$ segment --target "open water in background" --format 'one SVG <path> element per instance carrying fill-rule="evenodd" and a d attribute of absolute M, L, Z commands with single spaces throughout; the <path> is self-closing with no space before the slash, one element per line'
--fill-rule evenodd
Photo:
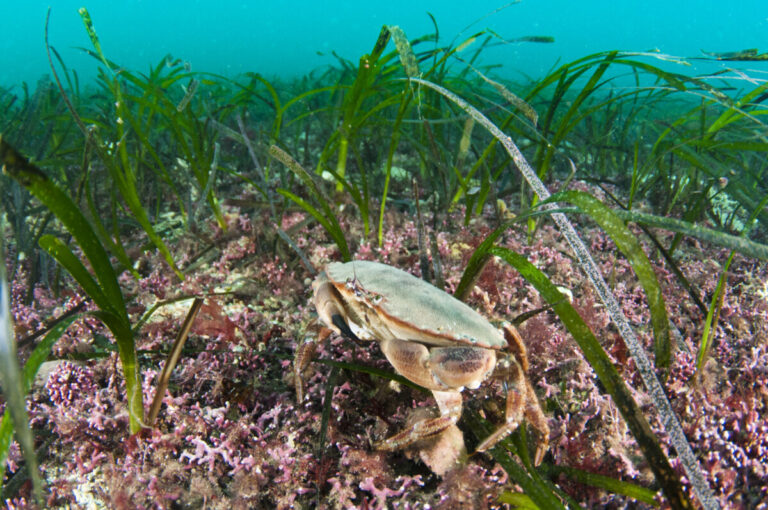
<path fill-rule="evenodd" d="M 507 78 L 541 77 L 559 60 L 564 63 L 595 52 L 615 49 L 637 51 L 657 49 L 664 53 L 686 57 L 701 56 L 701 51 L 726 52 L 754 48 L 768 53 L 768 0 L 720 1 L 525 0 L 493 14 L 465 30 L 468 25 L 508 3 L 494 0 L 404 1 L 373 2 L 361 0 L 305 1 L 155 0 L 78 0 L 18 1 L 0 0 L 0 86 L 18 85 L 24 81 L 32 85 L 48 72 L 44 43 L 45 17 L 49 4 L 52 8 L 49 36 L 51 44 L 59 51 L 68 67 L 77 71 L 83 83 L 94 76 L 99 63 L 76 48 L 92 48 L 77 10 L 84 5 L 91 14 L 105 54 L 111 60 L 134 71 L 144 72 L 167 54 L 191 63 L 192 69 L 233 76 L 250 71 L 273 77 L 301 76 L 318 67 L 337 63 L 330 51 L 354 62 L 372 48 L 383 24 L 400 25 L 411 40 L 434 31 L 427 10 L 436 17 L 442 45 L 459 36 L 456 43 L 487 27 L 507 38 L 534 35 L 554 36 L 555 44 L 518 43 L 486 49 L 483 61 L 504 65 L 495 73 Z M 687 74 L 701 74 L 728 67 L 753 70 L 752 76 L 768 77 L 768 62 L 733 62 L 695 63 L 693 67 L 672 66 L 675 71 Z"/>

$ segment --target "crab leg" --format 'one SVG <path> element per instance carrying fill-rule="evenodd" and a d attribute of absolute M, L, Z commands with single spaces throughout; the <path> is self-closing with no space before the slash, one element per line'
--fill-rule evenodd
<path fill-rule="evenodd" d="M 306 393 L 303 374 L 306 369 L 314 358 L 317 350 L 317 346 L 328 338 L 333 331 L 325 327 L 321 327 L 317 335 L 306 337 L 304 342 L 298 346 L 295 353 L 293 366 L 294 372 L 294 381 L 297 399 L 298 402 L 303 402 Z"/>
<path fill-rule="evenodd" d="M 506 358 L 499 362 L 498 369 L 503 369 L 503 376 L 505 384 L 507 388 L 505 422 L 477 446 L 476 451 L 481 452 L 491 448 L 497 443 L 516 429 L 524 414 L 525 402 L 526 382 L 523 370 L 514 358 Z"/>
<path fill-rule="evenodd" d="M 534 464 L 538 465 L 542 462 L 543 458 L 549 447 L 549 440 L 550 430 L 547 421 L 547 419 L 538 403 L 537 397 L 530 383 L 526 380 L 526 387 L 529 395 L 527 401 L 525 413 L 526 420 L 538 431 L 538 440 L 534 457 Z"/>
<path fill-rule="evenodd" d="M 433 390 L 433 394 L 440 410 L 440 417 L 419 421 L 399 432 L 375 444 L 374 448 L 378 450 L 393 451 L 401 449 L 417 441 L 438 433 L 456 423 L 461 416 L 462 404 L 462 397 L 460 393 L 454 392 L 442 392 Z"/>
<path fill-rule="evenodd" d="M 523 370 L 519 363 L 513 358 L 508 358 L 499 364 L 505 371 L 505 381 L 508 387 L 506 401 L 506 408 L 505 423 L 498 428 L 477 446 L 476 451 L 481 452 L 490 449 L 516 429 L 523 417 L 535 428 L 539 435 L 534 460 L 535 465 L 540 464 L 548 447 L 549 429 L 546 418 L 538 404 L 537 395 L 526 378 Z"/>
<path fill-rule="evenodd" d="M 460 393 L 455 391 L 439 391 L 448 388 L 438 379 L 430 368 L 430 352 L 423 344 L 396 339 L 386 339 L 381 342 L 381 350 L 398 372 L 413 382 L 432 390 L 440 411 L 440 417 L 421 420 L 375 445 L 376 449 L 389 451 L 398 450 L 412 443 L 437 433 L 456 423 L 460 418 L 462 406 L 462 397 Z"/>

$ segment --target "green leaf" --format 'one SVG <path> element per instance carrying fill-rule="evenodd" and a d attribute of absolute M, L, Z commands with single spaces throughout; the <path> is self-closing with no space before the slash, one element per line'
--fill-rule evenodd
<path fill-rule="evenodd" d="M 109 83 L 109 90 L 113 95 L 118 120 L 115 125 L 117 132 L 117 149 L 115 157 L 109 155 L 100 142 L 96 141 L 94 145 L 97 153 L 113 179 L 130 211 L 179 279 L 184 281 L 184 275 L 177 266 L 168 248 L 160 236 L 156 232 L 139 198 L 139 194 L 136 187 L 136 180 L 127 151 L 127 144 L 124 139 L 125 135 L 124 118 L 130 115 L 126 101 L 123 96 L 117 75 Z M 107 69 L 113 74 L 112 65 L 106 58 L 102 50 L 90 16 L 87 9 L 83 7 L 78 10 L 98 57 Z M 72 115 L 79 121 L 78 113 L 72 108 Z M 132 77 L 129 72 L 121 72 L 123 76 Z M 81 130 L 84 127 L 80 119 Z"/>
<path fill-rule="evenodd" d="M 345 262 L 351 260 L 351 255 L 342 230 L 330 206 L 331 202 L 324 194 L 306 170 L 287 153 L 273 144 L 269 149 L 269 154 L 277 159 L 292 171 L 304 184 L 306 188 L 323 210 L 323 213 L 304 200 L 288 190 L 278 189 L 277 192 L 296 203 L 321 223 L 337 245 Z"/>
<path fill-rule="evenodd" d="M 98 37 L 93 26 L 92 20 L 89 13 L 85 7 L 81 7 L 78 11 L 88 33 L 90 40 L 103 64 L 109 69 L 111 69 L 110 65 L 103 53 L 101 47 Z"/>
<path fill-rule="evenodd" d="M 310 204 L 290 191 L 282 189 L 275 190 L 283 196 L 290 199 L 312 216 L 322 225 L 334 241 L 339 249 L 344 261 L 351 261 L 351 255 L 343 233 L 338 223 L 336 222 L 334 216 L 332 221 L 327 218 L 318 210 Z"/>
<path fill-rule="evenodd" d="M 520 486 L 527 497 L 540 508 L 547 509 L 562 509 L 566 508 L 552 489 L 535 470 L 529 472 L 509 455 L 508 451 L 498 445 L 487 451 L 504 469 L 513 481 Z M 476 412 L 465 412 L 463 417 L 474 434 L 478 437 L 487 437 L 492 431 Z"/>
<path fill-rule="evenodd" d="M 114 335 L 126 383 L 126 389 L 130 428 L 131 433 L 136 433 L 141 429 L 144 423 L 144 412 L 141 380 L 138 368 L 134 337 L 129 323 L 120 316 L 104 310 L 89 312 L 104 323 Z"/>
<path fill-rule="evenodd" d="M 534 503 L 532 499 L 521 492 L 502 492 L 499 498 L 499 503 L 505 503 L 512 506 L 512 508 L 521 508 L 524 510 L 539 510 L 540 506 Z"/>
<path fill-rule="evenodd" d="M 456 288 L 453 296 L 460 300 L 464 301 L 473 287 L 476 280 L 480 275 L 480 273 L 490 257 L 490 250 L 493 246 L 500 235 L 506 231 L 513 224 L 520 221 L 516 219 L 504 223 L 488 235 L 475 250 L 470 257 L 465 268 L 460 281 Z"/>
<path fill-rule="evenodd" d="M 651 429 L 643 411 L 632 397 L 631 393 L 593 333 L 567 299 L 547 277 L 524 257 L 508 249 L 494 246 L 488 249 L 488 255 L 497 256 L 512 266 L 532 285 L 549 304 L 569 331 L 605 389 L 609 393 L 631 431 L 670 503 L 674 508 L 693 508 L 690 500 L 685 496 L 678 476 L 672 468 L 657 438 Z"/>
<path fill-rule="evenodd" d="M 752 241 L 743 236 L 736 236 L 714 230 L 682 220 L 643 213 L 618 209 L 613 209 L 614 213 L 622 219 L 684 234 L 697 239 L 737 251 L 745 256 L 768 260 L 768 245 L 763 244 Z"/>
<path fill-rule="evenodd" d="M 88 260 L 106 300 L 110 305 L 109 309 L 117 313 L 125 308 L 122 293 L 118 283 L 116 274 L 109 260 L 109 256 L 89 222 L 69 196 L 56 186 L 54 182 L 0 137 L 0 159 L 3 163 L 4 172 L 16 180 L 47 207 L 57 218 L 74 238 L 83 253 Z"/>
<path fill-rule="evenodd" d="M 513 507 L 511 508 L 529 510 L 538 510 L 541 508 L 534 503 L 532 499 L 524 493 L 507 491 L 501 494 L 498 499 L 498 502 L 508 504 Z"/>
<path fill-rule="evenodd" d="M 658 502 L 655 498 L 657 494 L 654 490 L 643 487 L 633 483 L 623 481 L 607 476 L 591 473 L 583 470 L 565 466 L 558 466 L 545 464 L 541 466 L 540 470 L 545 471 L 547 475 L 554 476 L 560 474 L 564 474 L 570 478 L 583 484 L 604 489 L 614 494 L 621 494 L 632 498 L 643 503 L 654 506 L 659 506 Z"/>
<path fill-rule="evenodd" d="M 113 309 L 113 303 L 110 302 L 99 285 L 88 271 L 79 258 L 59 239 L 51 235 L 43 235 L 39 241 L 39 245 L 63 267 L 64 267 L 77 282 L 88 296 L 102 309 L 111 310 L 116 313 L 119 311 Z"/>
<path fill-rule="evenodd" d="M 619 217 L 608 207 L 591 195 L 585 192 L 572 190 L 554 194 L 544 202 L 569 202 L 575 204 L 585 213 L 592 217 L 611 238 L 622 253 L 628 260 L 644 290 L 648 303 L 654 335 L 654 349 L 657 368 L 661 368 L 666 373 L 669 369 L 671 358 L 671 352 L 669 330 L 669 322 L 661 289 L 652 266 L 635 235 L 627 228 Z"/>
<path fill-rule="evenodd" d="M 71 199 L 61 190 L 40 170 L 28 161 L 0 137 L 0 156 L 4 171 L 20 183 L 53 212 L 73 237 L 88 260 L 98 282 L 98 286 L 84 266 L 65 245 L 51 237 L 45 237 L 41 244 L 68 269 L 74 270 L 73 277 L 87 286 L 83 288 L 100 308 L 94 315 L 103 321 L 113 334 L 117 343 L 126 383 L 131 433 L 139 432 L 143 422 L 143 408 L 140 378 L 136 366 L 135 344 L 121 290 L 108 256 L 90 224 Z"/>

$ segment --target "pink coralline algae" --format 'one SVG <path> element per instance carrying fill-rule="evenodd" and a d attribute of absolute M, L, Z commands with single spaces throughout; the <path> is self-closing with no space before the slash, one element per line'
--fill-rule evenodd
<path fill-rule="evenodd" d="M 52 403 L 58 407 L 66 408 L 71 406 L 77 400 L 87 395 L 93 395 L 97 387 L 94 380 L 93 372 L 87 368 L 68 362 L 64 362 L 59 364 L 56 368 L 49 376 L 45 386 L 48 395 Z"/>
<path fill-rule="evenodd" d="M 42 460 L 52 507 L 77 507 L 83 490 L 106 507 L 119 509 L 197 507 L 234 509 L 261 508 L 497 508 L 500 493 L 520 490 L 488 454 L 473 454 L 467 463 L 438 477 L 421 461 L 418 452 L 382 453 L 370 445 L 402 427 L 411 409 L 434 407 L 434 401 L 420 392 L 361 371 L 336 368 L 332 396 L 327 394 L 331 361 L 392 372 L 375 342 L 358 345 L 332 334 L 306 372 L 307 400 L 296 402 L 291 362 L 297 344 L 317 332 L 309 284 L 312 276 L 288 245 L 279 244 L 270 224 L 253 220 L 234 207 L 225 207 L 228 230 L 213 229 L 207 238 L 218 255 L 177 281 L 157 252 L 137 254 L 138 281 L 126 272 L 120 277 L 133 323 L 159 300 L 193 294 L 207 299 L 170 381 L 156 425 L 136 436 L 130 436 L 120 364 L 115 353 L 100 346 L 101 338 L 112 339 L 103 326 L 91 315 L 77 321 L 54 349 L 54 357 L 91 358 L 86 362 L 63 361 L 56 366 L 44 387 L 36 388 L 29 400 L 33 429 L 56 438 Z M 767 508 L 768 424 L 768 268 L 765 263 L 736 257 L 728 275 L 727 292 L 708 361 L 701 373 L 694 376 L 703 316 L 662 259 L 652 259 L 677 333 L 666 390 L 723 508 Z M 575 342 L 539 295 L 517 272 L 500 260 L 490 260 L 477 280 L 467 302 L 497 323 L 537 310 L 518 327 L 530 351 L 530 378 L 549 419 L 551 447 L 544 463 L 577 468 L 650 487 L 654 479 L 614 403 L 601 389 Z M 527 245 L 524 231 L 509 230 L 499 244 L 527 256 L 573 299 L 573 304 L 595 333 L 665 442 L 625 347 L 555 228 L 543 222 L 532 245 Z M 388 211 L 382 246 L 366 236 L 348 206 L 340 218 L 355 258 L 386 262 L 420 276 L 419 234 L 412 216 Z M 472 251 L 496 225 L 490 216 L 471 219 L 471 225 L 461 228 L 465 212 L 459 207 L 432 232 L 432 221 L 425 221 L 425 240 L 436 239 L 446 291 L 455 289 Z M 592 228 L 586 234 L 606 278 L 649 349 L 651 338 L 646 299 L 630 267 L 604 233 Z M 158 311 L 135 335 L 146 403 L 154 396 L 154 381 L 189 307 L 172 305 Z M 23 270 L 12 285 L 17 336 L 24 336 L 84 300 L 73 285 L 65 285 L 59 298 L 42 286 L 35 290 L 35 302 L 24 306 Z M 317 270 L 341 255 L 326 233 L 303 213 L 287 212 L 279 223 Z M 680 268 L 705 301 L 709 300 L 727 254 L 694 242 L 683 242 L 679 248 Z M 562 475 L 552 480 L 583 506 L 615 508 L 639 505 L 631 499 L 578 483 Z M 465 394 L 465 412 L 478 413 L 497 423 L 503 419 L 504 388 L 500 383 L 490 383 Z M 189 235 L 172 246 L 176 260 L 193 261 L 210 246 Z M 17 446 L 11 448 L 9 475 L 21 468 Z M 29 494 L 23 493 L 4 507 L 20 508 Z M 324 436 L 320 434 L 324 409 L 329 411 Z M 471 429 L 461 420 L 458 427 L 467 439 Z"/>
<path fill-rule="evenodd" d="M 157 266 L 148 277 L 139 280 L 139 288 L 143 291 L 147 291 L 153 294 L 158 299 L 164 299 L 172 288 L 170 276 L 165 268 Z"/>

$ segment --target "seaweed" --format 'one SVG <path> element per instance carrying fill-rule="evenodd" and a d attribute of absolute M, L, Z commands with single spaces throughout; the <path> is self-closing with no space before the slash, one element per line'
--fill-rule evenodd
<path fill-rule="evenodd" d="M 95 365 L 116 355 L 124 376 L 129 419 L 114 435 L 126 439 L 124 457 L 156 451 L 201 479 L 163 478 L 189 506 L 224 494 L 252 506 L 275 506 L 278 489 L 291 492 L 291 504 L 390 504 L 409 495 L 423 504 L 457 480 L 482 491 L 475 482 L 496 460 L 523 492 L 502 488 L 482 494 L 486 502 L 543 508 L 591 504 L 595 493 L 626 501 L 689 507 L 688 486 L 705 508 L 730 502 L 730 490 L 714 471 L 733 467 L 688 444 L 705 445 L 682 409 L 691 392 L 712 391 L 713 365 L 737 363 L 733 350 L 762 323 L 731 324 L 736 298 L 749 292 L 762 297 L 767 225 L 765 81 L 747 71 L 729 70 L 706 77 L 686 75 L 688 60 L 655 52 L 603 51 L 557 65 L 541 78 L 508 79 L 484 57 L 498 44 L 550 44 L 552 36 L 499 34 L 472 24 L 446 43 L 434 17 L 433 32 L 411 40 L 396 24 L 381 27 L 368 53 L 352 61 L 343 58 L 294 80 L 253 73 L 230 77 L 206 73 L 169 54 L 141 72 L 108 60 L 87 10 L 80 10 L 98 77 L 84 84 L 45 37 L 54 81 L 0 89 L 0 145 L 5 171 L 0 177 L 0 209 L 6 217 L 8 282 L 16 286 L 9 306 L 35 308 L 41 291 L 60 303 L 77 294 L 85 313 L 53 314 L 65 318 L 51 330 L 24 325 L 4 341 L 4 363 L 32 356 L 13 384 L 24 391 L 6 394 L 6 414 L 14 412 L 43 358 L 88 360 Z M 291 374 L 282 370 L 308 325 L 306 281 L 331 260 L 377 259 L 407 268 L 488 312 L 547 339 L 547 326 L 570 332 L 600 391 L 610 395 L 641 454 L 626 461 L 627 465 L 651 468 L 656 481 L 631 479 L 552 456 L 533 468 L 524 425 L 486 456 L 472 456 L 465 470 L 446 476 L 446 485 L 415 463 L 370 452 L 366 437 L 378 434 L 371 423 L 399 419 L 397 401 L 421 392 L 400 376 L 373 364 L 367 351 L 328 347 L 306 389 L 318 402 L 299 407 L 289 392 Z M 216 313 L 192 327 L 193 308 L 188 320 L 159 318 L 161 308 L 206 295 Z M 209 406 L 225 409 L 215 427 L 207 422 L 186 444 L 171 433 L 177 422 L 216 415 Z M 10 432 L 29 430 L 23 421 L 4 417 L 0 430 L 0 460 L 15 466 Z M 461 427 L 482 438 L 492 406 L 468 404 Z M 145 419 L 141 383 L 165 358 L 167 365 L 156 385 L 155 401 Z M 172 500 L 159 484 L 135 495 L 113 490 L 138 506 Z M 757 49 L 704 55 L 705 60 L 762 61 Z M 73 353 L 66 330 L 85 321 L 90 345 Z M 166 392 L 192 397 L 197 408 L 168 406 L 168 415 L 157 415 Z M 760 445 L 734 402 L 728 404 L 741 431 L 730 437 Z M 564 290 L 562 269 L 578 259 L 588 274 L 568 277 L 579 289 Z M 740 498 L 761 497 L 750 490 L 762 482 L 744 466 Z M 573 410 L 550 396 L 545 403 L 554 420 L 567 420 Z M 615 296 L 623 292 L 638 311 L 631 326 Z M 41 405 L 31 393 L 32 433 L 39 436 Z M 553 222 L 567 235 L 572 248 L 554 246 Z M 217 487 L 201 482 L 204 466 L 221 475 Z M 689 480 L 683 483 L 664 449 L 676 454 Z M 358 454 L 373 478 L 349 471 Z M 511 296 L 507 285 L 515 276 L 528 297 Z M 654 346 L 651 364 L 636 330 Z M 579 236 L 595 244 L 595 266 Z M 127 461 L 104 472 L 142 469 Z M 649 394 L 660 414 L 639 405 Z M 672 310 L 685 308 L 690 323 L 683 324 Z M 717 502 L 699 466 L 710 472 Z M 338 399 L 357 398 L 347 411 Z M 284 481 L 267 488 L 265 475 Z M 196 378 L 211 365 L 212 379 Z M 683 435 L 677 417 L 694 432 Z M 137 470 L 130 487 L 142 487 Z M 608 310 L 615 325 L 603 326 Z M 11 337 L 22 339 L 14 353 Z"/>
<path fill-rule="evenodd" d="M 105 248 L 101 243 L 90 223 L 69 197 L 39 169 L 33 165 L 0 137 L 0 158 L 3 164 L 3 171 L 25 187 L 53 213 L 75 240 L 94 273 L 94 278 L 77 255 L 60 239 L 51 235 L 40 237 L 40 246 L 69 272 L 99 309 L 91 313 L 105 323 L 113 334 L 118 347 L 125 380 L 132 434 L 138 432 L 144 421 L 144 412 L 139 374 L 137 367 L 135 343 L 122 290 Z"/>
<path fill-rule="evenodd" d="M 621 311 L 615 298 L 605 283 L 592 258 L 574 228 L 562 213 L 553 213 L 553 217 L 575 253 L 584 271 L 607 308 L 633 356 L 645 384 L 649 391 L 680 456 L 687 473 L 702 504 L 708 507 L 717 506 L 679 423 L 667 399 L 635 334 Z M 549 194 L 514 143 L 478 111 L 450 92 L 436 85 L 421 81 L 425 85 L 434 89 L 467 111 L 502 143 L 529 184 L 541 198 L 549 198 Z M 660 447 L 650 449 L 638 436 L 649 427 L 640 423 L 635 426 L 629 425 L 645 450 L 646 457 L 651 464 L 658 481 L 665 489 L 666 496 L 676 505 L 687 507 L 691 506 Z M 617 399 L 626 420 L 630 421 L 634 414 L 640 414 L 637 410 L 629 411 L 629 403 L 634 401 L 625 392 L 625 396 Z M 489 251 L 498 232 L 484 241 Z M 476 266 L 482 266 L 482 260 L 488 256 L 481 252 L 477 257 Z M 470 272 L 463 283 L 465 288 L 472 279 L 474 272 Z M 598 371 L 598 358 L 589 360 L 594 370 Z M 558 292 L 548 299 L 551 304 L 561 298 Z M 611 384 L 617 391 L 624 386 L 619 384 Z M 457 289 L 457 294 L 461 295 L 462 283 Z M 588 357 L 585 346 L 581 345 L 583 353 Z"/>

